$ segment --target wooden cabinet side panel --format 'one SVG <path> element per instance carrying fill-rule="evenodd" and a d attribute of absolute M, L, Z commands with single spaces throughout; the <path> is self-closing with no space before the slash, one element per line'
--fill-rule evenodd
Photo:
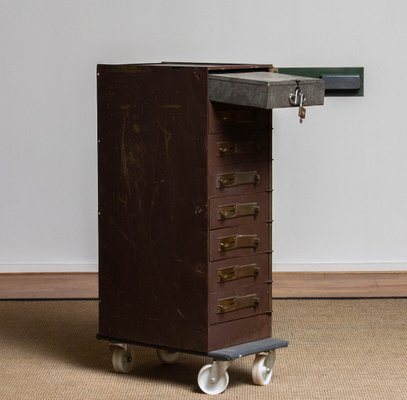
<path fill-rule="evenodd" d="M 208 240 L 206 143 L 207 125 L 207 70 L 203 68 L 181 68 L 126 65 L 121 67 L 98 66 L 98 161 L 99 183 L 99 242 L 100 334 L 118 339 L 196 351 L 206 351 L 208 338 L 207 251 Z"/>

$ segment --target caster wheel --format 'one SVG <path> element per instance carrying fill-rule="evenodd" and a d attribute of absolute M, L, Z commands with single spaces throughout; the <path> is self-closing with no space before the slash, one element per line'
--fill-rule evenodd
<path fill-rule="evenodd" d="M 227 370 L 216 383 L 210 381 L 210 373 L 212 368 L 212 364 L 209 364 L 202 367 L 198 374 L 198 379 L 197 377 L 199 388 L 205 393 L 211 395 L 216 395 L 224 392 L 227 387 L 229 383 L 229 376 Z"/>
<path fill-rule="evenodd" d="M 167 350 L 159 349 L 157 349 L 157 355 L 159 359 L 160 360 L 164 363 L 167 364 L 171 364 L 176 363 L 180 356 L 180 353 Z"/>
<path fill-rule="evenodd" d="M 272 367 L 267 367 L 267 359 L 268 355 L 257 354 L 255 358 L 252 369 L 252 377 L 254 384 L 263 386 L 268 385 L 272 377 Z"/>
<path fill-rule="evenodd" d="M 113 367 L 116 372 L 123 373 L 129 373 L 133 368 L 135 363 L 134 352 L 133 348 L 129 347 L 128 351 L 121 347 L 114 347 L 112 350 L 112 361 Z"/>

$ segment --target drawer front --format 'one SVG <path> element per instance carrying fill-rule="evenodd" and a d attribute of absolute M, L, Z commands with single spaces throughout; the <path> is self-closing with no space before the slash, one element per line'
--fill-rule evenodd
<path fill-rule="evenodd" d="M 220 197 L 210 199 L 209 204 L 209 211 L 210 229 L 216 229 L 250 223 L 265 223 L 269 218 L 269 202 L 270 194 L 266 192 L 261 193 L 253 193 L 244 195 Z"/>
<path fill-rule="evenodd" d="M 269 254 L 263 253 L 263 254 L 251 256 L 235 258 L 212 262 L 210 263 L 209 267 L 208 286 L 209 292 L 217 292 L 234 289 L 241 287 L 269 281 L 271 278 L 271 273 L 269 273 Z"/>
<path fill-rule="evenodd" d="M 269 229 L 268 224 L 262 223 L 214 230 L 210 231 L 210 261 L 214 261 L 236 257 L 254 255 L 264 253 L 269 251 Z"/>
<path fill-rule="evenodd" d="M 268 161 L 269 157 L 269 147 L 270 135 L 268 131 L 256 131 L 251 130 L 242 132 L 237 131 L 226 134 L 220 134 L 208 135 L 208 166 L 222 166 L 235 163 L 262 161 Z"/>
<path fill-rule="evenodd" d="M 265 129 L 271 126 L 271 112 L 266 110 L 255 108 L 219 103 L 215 103 L 209 102 L 209 108 L 208 133 L 218 133 L 235 131 L 240 130 Z"/>
<path fill-rule="evenodd" d="M 254 71 L 252 72 L 234 72 L 219 74 L 210 74 L 208 81 L 208 98 L 212 101 L 250 107 L 258 107 L 262 109 L 269 109 L 287 107 L 299 107 L 302 98 L 303 106 L 322 105 L 324 102 L 324 80 L 315 78 L 296 76 L 263 71 Z"/>
<path fill-rule="evenodd" d="M 271 337 L 272 324 L 271 317 L 271 312 L 250 317 L 230 321 L 209 326 L 208 347 L 210 351 L 253 341 Z"/>
<path fill-rule="evenodd" d="M 224 196 L 268 191 L 270 187 L 269 176 L 269 163 L 265 162 L 255 162 L 257 163 L 236 164 L 223 167 L 208 167 L 208 194 L 210 198 Z"/>
<path fill-rule="evenodd" d="M 209 317 L 209 323 L 214 324 L 265 313 L 270 311 L 269 292 L 269 285 L 265 283 L 254 285 L 246 286 L 229 290 L 224 290 L 217 292 L 210 293 L 208 301 Z"/>

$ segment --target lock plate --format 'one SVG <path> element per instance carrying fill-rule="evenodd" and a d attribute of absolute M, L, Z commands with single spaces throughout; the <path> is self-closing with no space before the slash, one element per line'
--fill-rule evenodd
<path fill-rule="evenodd" d="M 257 202 L 251 203 L 245 203 L 239 204 L 241 203 L 227 205 L 223 205 L 218 207 L 218 214 L 217 219 L 220 220 L 230 219 L 240 217 L 246 216 L 250 216 L 257 217 L 260 208 Z"/>
<path fill-rule="evenodd" d="M 218 238 L 218 251 L 222 252 L 242 248 L 252 248 L 256 249 L 259 244 L 259 238 L 256 234 L 252 235 L 238 235 L 240 234 L 231 236 L 224 237 Z"/>
<path fill-rule="evenodd" d="M 259 304 L 259 298 L 256 293 L 244 296 L 238 296 L 227 298 L 217 300 L 217 313 L 220 314 L 231 312 L 246 308 L 256 308 Z"/>
<path fill-rule="evenodd" d="M 243 172 L 239 172 L 217 175 L 217 188 L 231 187 L 236 186 L 247 184 L 252 184 L 256 185 L 260 178 L 259 174 L 255 171 L 247 171 Z"/>
<path fill-rule="evenodd" d="M 256 263 L 245 265 L 238 265 L 229 267 L 221 268 L 217 270 L 218 282 L 219 283 L 236 280 L 248 277 L 252 277 L 254 278 L 258 276 L 259 272 L 259 268 Z"/>
<path fill-rule="evenodd" d="M 254 154 L 258 152 L 259 148 L 258 144 L 251 142 L 217 142 L 217 156 L 222 157 L 231 155 L 250 154 Z"/>

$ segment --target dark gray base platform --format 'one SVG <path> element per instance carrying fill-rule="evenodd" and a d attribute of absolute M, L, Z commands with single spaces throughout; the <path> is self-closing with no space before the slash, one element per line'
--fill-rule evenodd
<path fill-rule="evenodd" d="M 108 340 L 111 344 L 120 343 L 125 343 L 140 346 L 177 352 L 210 357 L 219 361 L 231 361 L 246 356 L 278 349 L 281 348 L 288 347 L 289 342 L 285 340 L 269 338 L 254 341 L 216 350 L 207 353 L 185 350 L 187 349 L 175 349 L 162 346 L 124 340 L 110 337 L 98 334 L 96 338 L 100 340 Z"/>
<path fill-rule="evenodd" d="M 285 347 L 287 347 L 289 342 L 285 340 L 276 339 L 268 338 L 269 339 L 264 339 L 246 343 L 234 346 L 213 351 L 209 352 L 207 355 L 212 358 L 216 360 L 223 361 L 230 361 L 246 356 L 269 351 Z"/>
<path fill-rule="evenodd" d="M 198 385 L 203 392 L 212 395 L 221 393 L 225 390 L 229 383 L 229 376 L 227 370 L 233 361 L 249 355 L 255 355 L 252 370 L 252 377 L 254 384 L 263 386 L 268 384 L 272 376 L 272 372 L 276 357 L 276 349 L 283 348 L 288 346 L 288 341 L 278 339 L 266 338 L 208 352 L 208 353 L 171 349 L 163 347 L 151 345 L 145 345 L 144 346 L 156 348 L 158 357 L 163 363 L 170 364 L 176 362 L 180 353 L 198 354 L 202 356 L 211 357 L 214 361 L 210 364 L 204 365 L 200 370 L 197 377 Z M 134 365 L 134 348 L 128 345 L 143 345 L 142 343 L 128 343 L 111 338 L 104 337 L 101 335 L 97 335 L 98 339 L 106 339 L 110 341 L 110 349 L 112 352 L 112 359 L 113 367 L 116 372 L 125 373 L 130 372 Z"/>

